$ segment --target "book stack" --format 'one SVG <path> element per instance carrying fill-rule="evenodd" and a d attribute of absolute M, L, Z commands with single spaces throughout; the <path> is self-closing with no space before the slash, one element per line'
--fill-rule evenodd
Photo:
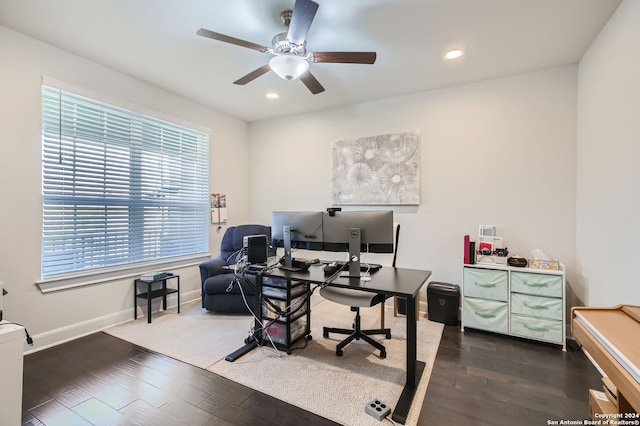
<path fill-rule="evenodd" d="M 475 264 L 476 255 L 475 248 L 475 242 L 470 240 L 469 235 L 464 235 L 464 264 Z"/>
<path fill-rule="evenodd" d="M 170 275 L 166 272 L 148 272 L 141 275 L 139 279 L 143 281 L 154 281 L 162 279 Z"/>

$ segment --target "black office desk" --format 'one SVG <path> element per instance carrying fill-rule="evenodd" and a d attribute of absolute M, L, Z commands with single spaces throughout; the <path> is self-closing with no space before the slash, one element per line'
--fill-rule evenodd
<path fill-rule="evenodd" d="M 362 281 L 358 278 L 348 278 L 338 277 L 329 286 L 355 289 L 401 297 L 406 299 L 408 308 L 415 306 L 416 295 L 432 273 L 432 271 L 401 268 L 385 267 L 371 275 L 371 281 Z M 393 412 L 393 420 L 404 424 L 406 419 L 421 376 L 425 367 L 425 362 L 417 360 L 417 338 L 416 309 L 407 309 L 406 322 L 406 375 L 405 386 Z M 298 280 L 304 280 L 318 284 L 324 283 L 326 278 L 322 267 L 311 266 L 308 271 L 292 272 L 281 270 L 276 268 L 262 275 L 271 277 Z"/>

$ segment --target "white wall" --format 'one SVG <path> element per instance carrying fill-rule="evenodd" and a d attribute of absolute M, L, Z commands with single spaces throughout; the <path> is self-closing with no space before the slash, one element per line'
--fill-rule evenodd
<path fill-rule="evenodd" d="M 636 188 L 639 180 L 640 92 L 640 60 L 636 54 L 640 39 L 640 2 L 625 0 L 577 67 L 571 66 L 301 115 L 247 124 L 106 68 L 0 27 L 0 196 L 0 279 L 10 293 L 5 299 L 5 317 L 26 324 L 39 348 L 126 319 L 132 314 L 132 282 L 127 279 L 44 295 L 34 286 L 40 271 L 40 80 L 45 75 L 212 129 L 211 148 L 211 191 L 228 194 L 230 224 L 249 222 L 269 223 L 271 210 L 322 210 L 330 205 L 330 144 L 336 140 L 417 129 L 422 135 L 421 205 L 393 208 L 402 227 L 398 266 L 433 269 L 433 280 L 460 283 L 463 234 L 476 235 L 478 224 L 496 224 L 512 253 L 526 254 L 537 247 L 566 264 L 571 304 L 608 305 L 640 302 L 640 284 L 631 272 L 640 227 L 636 222 L 640 194 Z M 198 293 L 197 267 L 179 268 L 186 293 Z M 211 227 L 211 252 L 217 252 L 222 231 Z"/>
<path fill-rule="evenodd" d="M 337 140 L 412 130 L 421 131 L 421 201 L 419 206 L 393 208 L 401 225 L 398 266 L 429 269 L 433 271 L 432 280 L 457 283 L 461 281 L 463 235 L 477 236 L 478 224 L 495 224 L 512 254 L 528 255 L 532 248 L 541 248 L 550 256 L 566 263 L 569 280 L 572 284 L 575 268 L 576 112 L 577 66 L 549 70 L 445 89 L 250 124 L 250 161 L 254 172 L 251 176 L 251 210 L 254 221 L 269 223 L 271 210 L 323 210 L 330 205 L 330 145 Z"/>
<path fill-rule="evenodd" d="M 579 286 L 587 292 L 586 303 L 591 306 L 611 306 L 623 303 L 640 305 L 640 280 L 635 269 L 638 262 L 638 243 L 640 239 L 640 166 L 640 55 L 640 3 L 636 0 L 624 0 L 580 62 L 579 67 L 577 178 L 577 266 Z"/>
<path fill-rule="evenodd" d="M 246 159 L 248 151 L 248 127 L 246 123 L 209 109 L 99 65 L 0 27 L 0 172 L 0 279 L 9 293 L 4 300 L 4 314 L 6 319 L 24 324 L 32 335 L 38 348 L 95 330 L 115 322 L 131 318 L 133 314 L 133 286 L 130 278 L 42 295 L 34 283 L 40 278 L 41 214 L 41 146 L 40 142 L 41 116 L 41 80 L 44 75 L 154 111 L 211 129 L 210 162 L 212 192 L 227 193 L 230 223 L 243 223 L 249 219 L 248 183 Z M 199 273 L 196 265 L 172 270 L 181 275 L 184 298 L 198 298 L 200 291 Z M 212 253 L 218 253 L 221 234 L 211 227 L 210 248 Z"/>

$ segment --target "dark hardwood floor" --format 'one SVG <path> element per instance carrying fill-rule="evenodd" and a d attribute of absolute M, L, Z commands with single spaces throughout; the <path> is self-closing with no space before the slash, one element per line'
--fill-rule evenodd
<path fill-rule="evenodd" d="M 461 332 L 458 326 L 446 326 L 432 373 L 420 416 L 419 425 L 478 425 L 547 425 L 549 420 L 582 420 L 589 419 L 588 388 L 601 389 L 603 385 L 600 374 L 583 352 L 569 349 L 564 353 L 559 346 L 543 344 L 526 340 L 472 330 Z"/>
<path fill-rule="evenodd" d="M 198 368 L 136 346 L 103 333 L 97 333 L 26 356 L 24 364 L 23 425 L 71 426 L 80 425 L 262 425 L 336 425 L 330 421 Z M 601 388 L 600 376 L 582 352 L 569 351 L 563 352 L 557 347 L 474 331 L 460 332 L 459 327 L 446 326 L 420 415 L 419 425 L 546 425 L 548 420 L 574 420 L 588 418 L 588 388 Z"/>

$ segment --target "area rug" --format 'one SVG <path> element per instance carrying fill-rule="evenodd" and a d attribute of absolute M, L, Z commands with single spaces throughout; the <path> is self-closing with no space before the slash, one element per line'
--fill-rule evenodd
<path fill-rule="evenodd" d="M 211 313 L 202 308 L 199 300 L 181 306 L 181 313 L 177 314 L 176 308 L 171 308 L 166 311 L 153 312 L 151 324 L 147 323 L 146 316 L 103 330 L 109 334 L 132 343 L 204 369 L 219 361 L 239 347 L 247 336 L 253 323 L 250 316 L 244 315 L 220 315 Z"/>
<path fill-rule="evenodd" d="M 171 311 L 155 313 L 151 325 L 141 318 L 104 330 L 109 334 L 138 345 L 213 372 L 222 376 L 339 423 L 351 426 L 380 424 L 377 420 L 365 413 L 365 403 L 378 398 L 393 407 L 400 395 L 405 378 L 406 323 L 404 317 L 393 317 L 392 310 L 387 308 L 386 325 L 392 329 L 392 339 L 388 340 L 377 336 L 386 347 L 387 357 L 380 360 L 378 351 L 362 341 L 354 341 L 345 348 L 342 358 L 335 355 L 335 346 L 343 337 L 338 335 L 323 338 L 322 326 L 350 328 L 354 314 L 346 307 L 316 298 L 312 304 L 311 325 L 311 340 L 302 340 L 290 355 L 267 346 L 260 347 L 232 363 L 225 361 L 224 357 L 242 346 L 252 324 L 251 317 L 214 314 L 201 309 L 199 301 L 182 307 L 180 315 Z M 418 346 L 417 358 L 426 363 L 406 424 L 416 425 L 443 330 L 442 324 L 423 319 L 417 322 Z M 379 307 L 361 309 L 362 328 L 379 328 Z"/>

